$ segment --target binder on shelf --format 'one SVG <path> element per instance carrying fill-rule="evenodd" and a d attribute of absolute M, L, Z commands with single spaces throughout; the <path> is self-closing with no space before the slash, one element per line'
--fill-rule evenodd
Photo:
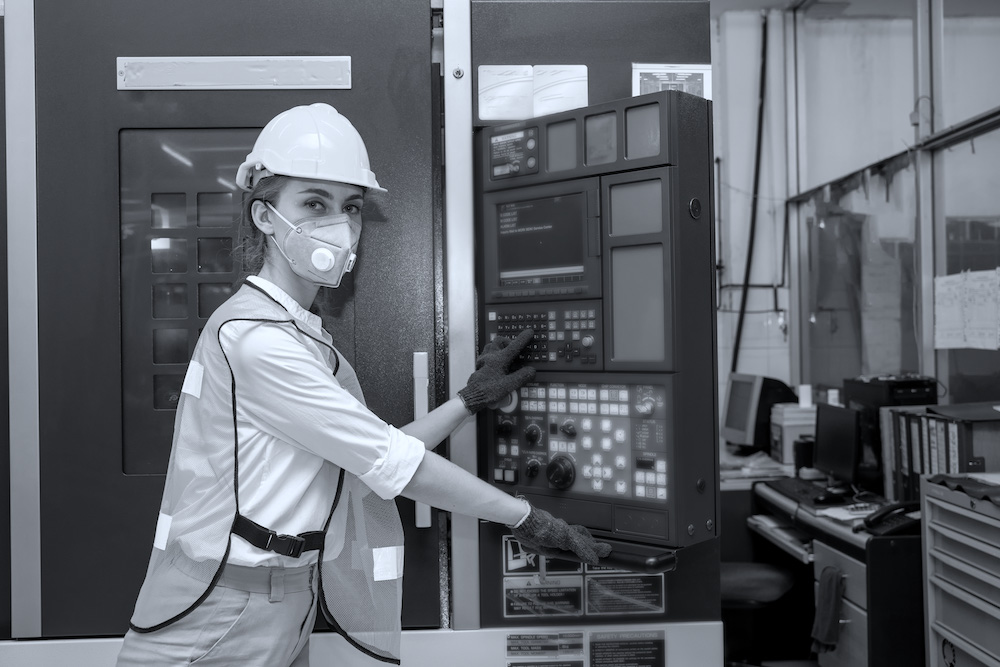
<path fill-rule="evenodd" d="M 934 406 L 928 410 L 946 421 L 948 442 L 947 467 L 948 474 L 958 474 L 972 472 L 1000 471 L 1000 413 L 994 408 L 993 403 L 966 403 L 952 405 Z"/>
<path fill-rule="evenodd" d="M 921 475 L 974 473 L 979 472 L 1000 472 L 1000 408 L 995 408 L 993 403 L 966 403 L 953 405 L 891 406 L 879 411 L 883 432 L 883 460 L 893 468 L 884 472 L 885 497 L 892 501 L 914 500 L 919 497 Z"/>
<path fill-rule="evenodd" d="M 895 413 L 891 411 L 891 406 L 881 406 L 879 410 L 879 422 L 882 454 L 883 494 L 888 500 L 893 501 L 897 500 L 897 493 L 901 487 L 900 474 L 902 463 L 896 443 L 898 439 L 897 429 L 895 421 Z"/>

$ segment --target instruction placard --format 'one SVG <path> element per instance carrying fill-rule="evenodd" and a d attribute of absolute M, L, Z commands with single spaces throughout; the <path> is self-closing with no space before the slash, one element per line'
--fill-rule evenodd
<path fill-rule="evenodd" d="M 504 616 L 508 618 L 550 616 L 583 616 L 583 576 L 568 576 L 566 577 L 548 577 L 541 581 L 534 577 L 510 577 L 504 579 Z"/>
<path fill-rule="evenodd" d="M 586 615 L 616 615 L 662 613 L 665 611 L 664 578 L 660 575 L 611 575 L 589 576 L 586 581 Z"/>
<path fill-rule="evenodd" d="M 604 632 L 590 634 L 590 667 L 666 667 L 665 631 L 636 631 L 634 632 Z"/>

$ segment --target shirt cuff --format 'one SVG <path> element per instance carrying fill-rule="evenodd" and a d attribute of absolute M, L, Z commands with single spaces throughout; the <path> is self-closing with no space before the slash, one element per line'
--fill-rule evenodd
<path fill-rule="evenodd" d="M 424 443 L 390 425 L 388 434 L 389 438 L 386 454 L 377 460 L 369 471 L 357 478 L 383 499 L 391 499 L 399 495 L 409 482 L 421 462 L 426 451 Z"/>

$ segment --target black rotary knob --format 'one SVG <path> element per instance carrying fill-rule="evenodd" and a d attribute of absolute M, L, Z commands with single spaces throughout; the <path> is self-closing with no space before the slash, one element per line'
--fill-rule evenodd
<path fill-rule="evenodd" d="M 537 444 L 541 438 L 542 432 L 540 428 L 537 424 L 530 424 L 525 431 L 525 438 L 532 444 Z"/>
<path fill-rule="evenodd" d="M 502 435 L 509 435 L 513 432 L 514 428 L 514 422 L 510 419 L 500 419 L 496 425 L 496 430 L 497 434 Z"/>
<path fill-rule="evenodd" d="M 572 461 L 568 458 L 564 456 L 555 456 L 548 464 L 546 470 L 546 476 L 551 486 L 557 489 L 565 489 L 571 487 L 575 479 L 575 467 Z"/>
<path fill-rule="evenodd" d="M 527 462 L 526 467 L 526 476 L 529 478 L 536 478 L 540 470 L 540 465 L 539 461 L 535 459 L 532 459 Z"/>

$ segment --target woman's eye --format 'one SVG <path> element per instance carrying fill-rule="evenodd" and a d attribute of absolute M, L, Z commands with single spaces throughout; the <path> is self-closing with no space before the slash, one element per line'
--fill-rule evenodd
<path fill-rule="evenodd" d="M 313 200 L 306 203 L 306 207 L 315 212 L 323 211 L 326 208 L 324 203 L 320 201 Z"/>
<path fill-rule="evenodd" d="M 357 204 L 348 204 L 344 206 L 344 212 L 350 214 L 355 214 L 360 213 L 361 209 Z"/>

